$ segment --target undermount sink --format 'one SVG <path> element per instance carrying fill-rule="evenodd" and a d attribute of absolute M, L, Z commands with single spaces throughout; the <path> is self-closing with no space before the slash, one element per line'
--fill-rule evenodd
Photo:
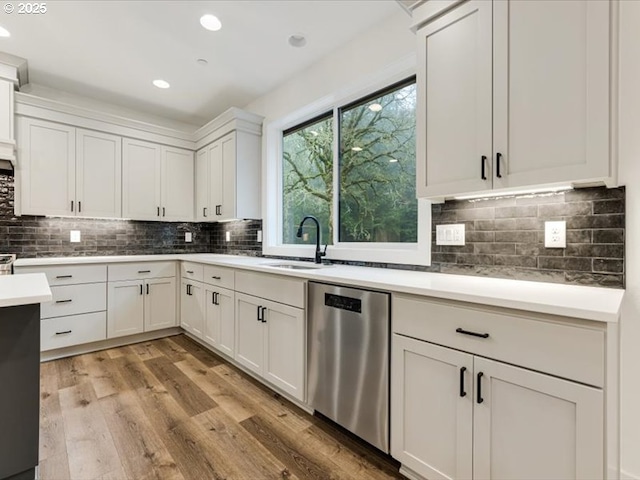
<path fill-rule="evenodd" d="M 267 266 L 277 268 L 296 270 L 309 270 L 320 269 L 324 266 L 313 264 L 307 265 L 287 263 L 265 263 L 264 266 Z"/>

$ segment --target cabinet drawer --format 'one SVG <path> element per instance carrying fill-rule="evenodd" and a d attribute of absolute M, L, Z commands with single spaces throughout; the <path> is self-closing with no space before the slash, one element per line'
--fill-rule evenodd
<path fill-rule="evenodd" d="M 204 265 L 195 263 L 187 262 L 181 262 L 181 274 L 182 278 L 186 278 L 202 282 L 204 274 Z"/>
<path fill-rule="evenodd" d="M 132 263 L 114 264 L 108 266 L 108 277 L 109 281 L 131 280 L 136 280 L 159 277 L 175 277 L 176 273 L 176 266 L 175 262 L 154 262 Z"/>
<path fill-rule="evenodd" d="M 106 283 L 96 283 L 92 284 L 87 284 L 51 287 L 53 301 L 41 304 L 41 318 L 47 318 L 101 311 L 106 310 Z"/>
<path fill-rule="evenodd" d="M 69 285 L 88 283 L 106 282 L 107 278 L 107 269 L 106 265 L 65 265 L 61 266 L 40 266 L 18 267 L 15 270 L 17 274 L 26 273 L 45 273 L 50 286 Z"/>
<path fill-rule="evenodd" d="M 601 328 L 577 325 L 569 320 L 565 323 L 527 317 L 526 313 L 475 306 L 468 304 L 443 302 L 395 294 L 392 304 L 392 324 L 393 332 L 471 353 L 556 375 L 569 379 L 600 387 L 604 386 L 604 374 L 605 334 Z M 485 338 L 464 332 L 489 335 Z"/>
<path fill-rule="evenodd" d="M 98 341 L 106 339 L 106 312 L 98 312 L 94 313 L 47 319 L 41 320 L 41 351 L 45 351 Z"/>
<path fill-rule="evenodd" d="M 274 275 L 241 271 L 236 271 L 235 276 L 235 287 L 236 291 L 246 293 L 251 295 L 300 308 L 305 308 L 305 281 L 296 278 L 278 275 Z"/>
<path fill-rule="evenodd" d="M 204 265 L 204 282 L 213 285 L 232 290 L 235 288 L 235 272 L 233 269 L 209 265 Z"/>

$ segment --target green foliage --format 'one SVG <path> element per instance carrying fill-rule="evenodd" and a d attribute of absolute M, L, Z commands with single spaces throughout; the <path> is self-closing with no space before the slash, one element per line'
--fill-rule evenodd
<path fill-rule="evenodd" d="M 339 239 L 343 242 L 417 242 L 417 202 L 415 192 L 415 83 L 340 112 L 340 158 Z M 298 224 L 304 216 L 309 214 L 318 217 L 322 227 L 322 243 L 331 243 L 333 226 L 333 123 L 331 115 L 313 124 L 283 136 L 283 244 L 315 242 L 315 228 L 310 228 L 308 242 L 295 237 Z M 378 107 L 369 108 L 376 103 Z"/>

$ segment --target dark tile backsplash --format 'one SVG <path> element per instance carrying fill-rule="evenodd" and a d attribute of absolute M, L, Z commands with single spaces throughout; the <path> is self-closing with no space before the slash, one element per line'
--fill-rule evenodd
<path fill-rule="evenodd" d="M 610 189 L 598 187 L 535 195 L 509 196 L 497 198 L 451 201 L 432 206 L 432 265 L 428 270 L 446 273 L 530 280 L 624 288 L 625 187 Z M 466 246 L 435 246 L 435 225 L 465 223 Z M 548 249 L 544 247 L 544 222 L 551 220 L 567 220 L 567 247 L 563 249 Z"/>
<path fill-rule="evenodd" d="M 457 274 L 624 288 L 625 188 L 608 189 L 599 187 L 564 192 L 483 199 L 450 201 L 432 206 L 432 263 L 430 267 L 354 261 L 334 261 L 330 263 Z M 262 244 L 257 242 L 257 232 L 262 229 L 262 220 L 246 220 L 218 223 L 177 223 L 13 216 L 13 177 L 0 174 L 0 253 L 17 253 L 20 258 L 75 255 L 82 256 L 179 253 L 211 253 L 261 256 Z M 465 223 L 466 246 L 435 246 L 435 225 L 449 223 Z M 567 249 L 548 249 L 544 247 L 544 223 L 548 220 L 567 220 Z M 82 231 L 82 241 L 77 244 L 68 242 L 71 229 Z M 193 243 L 186 243 L 183 236 L 187 230 L 193 233 Z M 230 241 L 226 241 L 226 232 L 230 232 Z"/>

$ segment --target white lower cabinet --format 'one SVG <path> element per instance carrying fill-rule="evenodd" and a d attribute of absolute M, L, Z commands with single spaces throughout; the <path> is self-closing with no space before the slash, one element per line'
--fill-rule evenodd
<path fill-rule="evenodd" d="M 535 337 L 541 355 L 551 355 L 554 361 L 571 363 L 569 347 L 565 356 L 545 347 L 553 341 L 552 334 L 543 342 L 545 322 L 541 321 L 539 333 L 525 323 L 519 340 L 495 318 L 483 318 L 480 311 L 457 305 L 447 307 L 441 302 L 420 301 L 414 298 L 396 296 L 394 303 L 391 372 L 391 453 L 412 476 L 433 480 L 446 479 L 521 479 L 576 480 L 605 478 L 604 393 L 602 389 L 479 356 L 479 352 L 490 349 L 496 357 L 504 356 L 513 342 L 522 343 L 522 363 L 530 361 L 523 345 Z M 453 334 L 450 342 L 459 341 L 455 349 L 429 342 L 432 336 L 442 340 L 444 331 L 429 329 L 430 319 L 436 324 L 445 320 Z M 475 315 L 476 325 L 473 331 L 468 326 L 467 313 Z M 583 327 L 573 326 L 579 339 Z M 526 321 L 513 316 L 512 324 Z M 550 324 L 559 329 L 561 324 Z"/>
<path fill-rule="evenodd" d="M 133 280 L 113 281 L 108 283 L 107 328 L 107 338 L 113 338 L 177 326 L 175 277 L 168 278 L 158 278 L 143 280 Z"/>
<path fill-rule="evenodd" d="M 204 321 L 204 286 L 202 282 L 185 279 L 183 277 L 181 285 L 181 313 L 180 317 L 181 327 L 200 339 L 203 337 Z"/>
<path fill-rule="evenodd" d="M 234 313 L 235 303 L 235 293 L 231 290 L 215 287 L 205 286 L 205 311 L 203 335 L 206 342 L 221 352 L 233 357 L 235 338 L 235 317 Z"/>
<path fill-rule="evenodd" d="M 237 362 L 297 399 L 304 400 L 304 337 L 305 333 L 304 322 L 304 310 L 242 293 L 236 293 L 236 325 L 235 358 Z"/>

